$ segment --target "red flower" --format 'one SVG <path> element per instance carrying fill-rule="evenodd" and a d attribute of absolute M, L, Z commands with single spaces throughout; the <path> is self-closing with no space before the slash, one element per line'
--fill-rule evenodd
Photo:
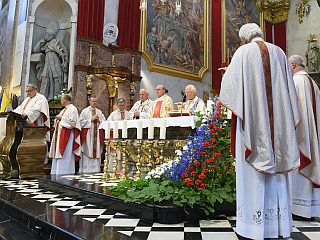
<path fill-rule="evenodd" d="M 184 172 L 184 173 L 181 174 L 182 177 L 188 177 L 188 174 Z"/>
<path fill-rule="evenodd" d="M 196 189 L 199 191 L 200 191 L 203 189 L 201 188 Z"/>
<path fill-rule="evenodd" d="M 210 165 L 210 168 L 214 168 L 214 170 L 217 166 L 216 165 L 212 165 L 211 167 Z"/>
<path fill-rule="evenodd" d="M 194 183 L 193 182 L 189 182 L 185 184 L 188 186 L 194 186 Z"/>
<path fill-rule="evenodd" d="M 219 153 L 215 153 L 212 155 L 216 158 L 222 157 L 221 156 L 221 154 Z"/>
<path fill-rule="evenodd" d="M 219 100 L 216 104 L 217 108 L 218 107 L 222 105 L 220 101 Z"/>
<path fill-rule="evenodd" d="M 213 145 L 209 148 L 212 149 L 216 149 L 216 145 Z"/>
<path fill-rule="evenodd" d="M 202 173 L 210 172 L 209 171 L 209 169 L 205 168 L 203 170 L 202 168 Z"/>
<path fill-rule="evenodd" d="M 194 170 L 194 167 L 192 166 L 188 167 L 187 169 L 190 171 Z"/>
<path fill-rule="evenodd" d="M 197 177 L 200 179 L 205 179 L 206 177 L 207 176 L 203 173 L 202 173 Z"/>
<path fill-rule="evenodd" d="M 216 125 L 214 123 L 210 123 L 209 126 L 209 127 L 213 127 L 212 128 Z"/>
<path fill-rule="evenodd" d="M 194 164 L 196 166 L 200 166 L 202 164 L 198 161 L 195 161 Z"/>
<path fill-rule="evenodd" d="M 196 186 L 197 185 L 201 185 L 202 183 L 202 181 L 198 179 L 196 180 L 195 181 Z"/>
<path fill-rule="evenodd" d="M 218 136 L 218 133 L 214 132 L 213 131 L 212 136 Z"/>
<path fill-rule="evenodd" d="M 209 158 L 207 160 L 206 159 L 207 163 L 211 163 L 215 161 L 211 158 Z"/>
<path fill-rule="evenodd" d="M 206 152 L 202 151 L 198 153 L 201 155 L 206 155 Z"/>
<path fill-rule="evenodd" d="M 200 186 L 204 188 L 208 187 L 208 184 L 202 183 Z"/>
<path fill-rule="evenodd" d="M 210 141 L 212 142 L 216 142 L 218 141 L 214 138 L 210 138 Z"/>
<path fill-rule="evenodd" d="M 196 176 L 198 173 L 195 171 L 193 171 L 189 174 L 191 174 L 191 176 Z"/>
<path fill-rule="evenodd" d="M 186 183 L 192 182 L 193 181 L 189 178 L 187 178 L 183 181 Z"/>
<path fill-rule="evenodd" d="M 210 143 L 209 142 L 205 142 L 204 141 L 203 146 L 210 146 Z"/>
<path fill-rule="evenodd" d="M 212 118 L 212 120 L 216 120 L 218 118 L 215 114 Z"/>
<path fill-rule="evenodd" d="M 222 129 L 219 127 L 215 127 L 214 130 L 219 131 Z"/>

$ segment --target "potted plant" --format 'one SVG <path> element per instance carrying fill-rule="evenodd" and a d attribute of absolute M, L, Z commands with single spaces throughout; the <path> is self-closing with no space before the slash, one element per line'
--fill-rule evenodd
<path fill-rule="evenodd" d="M 133 202 L 153 204 L 159 206 L 179 206 L 187 212 L 186 218 L 194 214 L 187 215 L 192 211 L 197 210 L 197 216 L 207 216 L 214 213 L 217 206 L 226 203 L 231 203 L 235 201 L 235 172 L 234 159 L 230 153 L 230 123 L 226 119 L 226 114 L 223 110 L 220 102 L 216 100 L 212 111 L 206 115 L 198 114 L 197 128 L 194 136 L 189 136 L 188 143 L 181 151 L 176 150 L 176 159 L 175 159 L 156 167 L 140 180 L 136 181 L 130 180 L 121 181 L 116 187 L 111 188 L 112 194 L 120 198 L 126 202 Z"/>

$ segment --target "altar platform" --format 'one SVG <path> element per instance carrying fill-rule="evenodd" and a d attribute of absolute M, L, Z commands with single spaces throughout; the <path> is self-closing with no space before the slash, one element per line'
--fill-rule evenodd
<path fill-rule="evenodd" d="M 22 180 L 16 179 L 0 180 L 0 216 L 3 220 L 5 216 L 7 222 L 0 225 L 0 239 L 61 239 L 65 240 L 72 239 L 84 239 L 97 240 L 101 239 L 119 240 L 132 239 L 151 240 L 164 239 L 171 240 L 226 239 L 230 240 L 245 239 L 235 233 L 236 221 L 235 215 L 218 214 L 203 220 L 191 221 L 187 220 L 176 224 L 163 224 L 146 220 L 121 212 L 126 209 L 112 210 L 101 206 L 101 197 L 110 184 L 101 180 L 102 173 L 91 174 L 66 175 L 61 178 L 46 176 L 32 180 Z M 290 239 L 320 239 L 320 224 L 319 219 L 307 221 L 293 221 L 294 229 Z M 23 224 L 24 228 L 18 225 L 17 220 Z M 19 234 L 18 238 L 14 237 Z"/>

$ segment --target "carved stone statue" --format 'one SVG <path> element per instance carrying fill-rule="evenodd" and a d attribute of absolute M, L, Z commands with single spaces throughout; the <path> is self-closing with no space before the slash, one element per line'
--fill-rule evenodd
<path fill-rule="evenodd" d="M 310 34 L 308 41 L 308 50 L 307 50 L 305 55 L 306 57 L 306 64 L 308 67 L 308 71 L 311 72 L 318 72 L 319 70 L 319 45 L 317 44 L 317 40 L 315 36 L 315 35 Z"/>
<path fill-rule="evenodd" d="M 58 21 L 54 19 L 47 25 L 46 29 L 46 33 L 43 38 L 35 45 L 34 49 L 34 53 L 41 53 L 39 62 L 36 67 L 37 71 L 37 77 L 41 82 L 40 93 L 44 95 L 48 99 L 53 99 L 56 95 L 60 94 L 62 89 L 67 85 L 68 69 L 68 53 L 66 48 L 62 42 L 56 36 L 59 30 L 60 26 Z"/>

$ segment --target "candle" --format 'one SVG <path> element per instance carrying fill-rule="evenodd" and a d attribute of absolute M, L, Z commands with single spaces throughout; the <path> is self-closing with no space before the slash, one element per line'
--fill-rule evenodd
<path fill-rule="evenodd" d="M 149 119 L 148 122 L 148 139 L 154 139 L 154 121 L 151 119 Z"/>
<path fill-rule="evenodd" d="M 110 139 L 110 123 L 108 122 L 106 122 L 105 133 L 105 139 Z"/>
<path fill-rule="evenodd" d="M 210 112 L 211 114 L 213 107 L 212 105 L 214 104 L 213 99 L 212 101 L 210 97 L 207 101 L 207 112 Z"/>
<path fill-rule="evenodd" d="M 116 139 L 118 138 L 118 122 L 114 121 L 113 124 L 113 138 Z"/>
<path fill-rule="evenodd" d="M 160 139 L 166 139 L 166 121 L 165 119 L 161 119 L 160 128 Z"/>
<path fill-rule="evenodd" d="M 137 122 L 137 139 L 142 139 L 142 121 L 140 120 L 138 121 Z"/>
<path fill-rule="evenodd" d="M 127 122 L 128 121 L 124 120 L 122 122 L 122 136 L 123 140 L 125 138 L 127 138 Z"/>

